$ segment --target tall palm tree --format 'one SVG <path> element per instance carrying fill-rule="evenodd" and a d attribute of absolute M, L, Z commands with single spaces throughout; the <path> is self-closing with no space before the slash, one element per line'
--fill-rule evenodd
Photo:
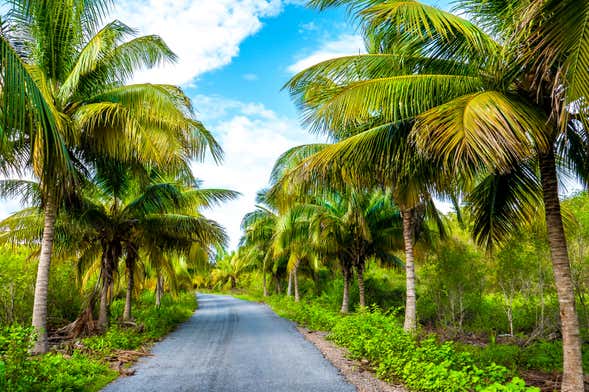
<path fill-rule="evenodd" d="M 376 116 L 385 122 L 415 121 L 411 133 L 421 151 L 434 158 L 455 175 L 475 179 L 487 175 L 486 187 L 469 195 L 473 197 L 484 191 L 496 192 L 498 187 L 488 185 L 510 183 L 511 195 L 498 198 L 490 210 L 494 219 L 475 226 L 475 237 L 481 242 L 489 244 L 499 242 L 524 222 L 534 209 L 537 197 L 530 195 L 541 188 L 561 314 L 564 360 L 562 390 L 567 391 L 583 390 L 580 334 L 566 244 L 558 196 L 557 162 L 563 163 L 582 178 L 586 178 L 586 113 L 588 40 L 584 22 L 589 12 L 584 1 L 458 1 L 457 10 L 469 15 L 472 22 L 434 7 L 413 1 L 342 0 L 312 0 L 312 4 L 321 8 L 344 5 L 359 16 L 366 32 L 378 38 L 382 45 L 402 49 L 394 54 L 357 56 L 324 62 L 298 75 L 290 85 L 303 101 L 308 120 L 316 128 L 340 128 L 369 121 Z M 311 82 L 323 86 L 322 94 L 309 94 L 304 87 Z M 358 78 L 358 69 L 371 76 Z"/>
<path fill-rule="evenodd" d="M 99 28 L 112 3 L 106 0 L 88 2 L 80 0 L 62 0 L 42 1 L 16 0 L 10 2 L 10 11 L 5 21 L 12 35 L 2 37 L 4 59 L 23 68 L 27 73 L 19 76 L 29 92 L 31 105 L 25 106 L 32 114 L 29 121 L 22 123 L 21 153 L 12 159 L 33 172 L 40 182 L 45 214 L 45 225 L 36 283 L 33 324 L 39 336 L 34 351 L 41 353 L 47 351 L 46 321 L 48 279 L 57 210 L 63 196 L 72 191 L 89 165 L 98 157 L 105 156 L 181 165 L 179 157 L 203 155 L 205 146 L 210 146 L 215 156 L 219 156 L 220 150 L 210 135 L 201 124 L 193 119 L 189 101 L 179 88 L 165 85 L 124 85 L 136 70 L 175 60 L 175 56 L 158 36 L 134 37 L 135 31 L 116 20 Z M 11 113 L 13 104 L 4 102 L 3 113 Z"/>

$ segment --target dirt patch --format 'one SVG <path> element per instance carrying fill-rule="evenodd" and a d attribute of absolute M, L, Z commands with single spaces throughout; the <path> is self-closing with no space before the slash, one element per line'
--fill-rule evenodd
<path fill-rule="evenodd" d="M 358 361 L 349 359 L 347 350 L 336 345 L 326 339 L 326 332 L 312 331 L 301 327 L 297 327 L 300 333 L 320 350 L 324 357 L 330 361 L 343 374 L 347 381 L 356 387 L 359 392 L 408 392 L 403 386 L 390 384 L 378 379 L 373 372 L 367 361 Z"/>

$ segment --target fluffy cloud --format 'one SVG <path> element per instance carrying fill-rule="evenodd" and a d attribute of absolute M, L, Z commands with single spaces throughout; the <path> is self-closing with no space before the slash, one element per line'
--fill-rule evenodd
<path fill-rule="evenodd" d="M 112 16 L 137 29 L 143 34 L 159 34 L 179 57 L 178 63 L 139 73 L 134 81 L 141 82 L 149 81 L 155 83 L 189 84 L 201 74 L 228 64 L 239 52 L 239 45 L 244 39 L 258 31 L 262 26 L 261 18 L 276 16 L 281 12 L 283 5 L 297 2 L 276 0 L 216 0 L 212 1 L 192 0 L 125 0 L 117 3 Z"/>
<path fill-rule="evenodd" d="M 240 199 L 225 204 L 206 213 L 206 215 L 218 221 L 226 227 L 231 238 L 231 247 L 235 247 L 241 235 L 240 222 L 244 214 L 254 209 L 256 192 L 267 185 L 271 168 L 276 159 L 289 148 L 300 144 L 316 142 L 318 140 L 302 130 L 295 120 L 283 117 L 257 103 L 247 103 L 216 97 L 197 96 L 193 100 L 202 115 L 200 117 L 215 134 L 224 149 L 226 158 L 221 167 L 208 162 L 203 164 L 197 163 L 192 168 L 197 177 L 204 180 L 204 187 L 221 187 L 240 191 L 243 195 Z"/>
<path fill-rule="evenodd" d="M 335 40 L 325 42 L 320 47 L 309 54 L 301 58 L 293 64 L 288 67 L 288 71 L 294 74 L 320 62 L 333 58 L 361 53 L 365 53 L 364 43 L 362 37 L 358 35 L 347 34 L 343 34 Z"/>

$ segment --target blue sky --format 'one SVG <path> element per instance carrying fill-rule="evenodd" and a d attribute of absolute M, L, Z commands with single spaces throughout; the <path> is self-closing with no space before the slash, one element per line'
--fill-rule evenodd
<path fill-rule="evenodd" d="M 293 146 L 323 139 L 301 129 L 296 110 L 289 97 L 281 88 L 297 71 L 327 58 L 358 53 L 363 49 L 362 41 L 342 9 L 321 12 L 303 7 L 303 1 L 289 0 L 227 0 L 141 1 L 131 0 L 118 5 L 114 16 L 146 33 L 159 33 L 181 58 L 177 65 L 139 75 L 138 80 L 181 84 L 192 99 L 199 117 L 214 134 L 225 150 L 226 156 L 223 165 L 217 166 L 210 162 L 193 164 L 195 175 L 204 180 L 204 187 L 222 187 L 240 191 L 244 195 L 239 199 L 207 212 L 207 216 L 217 220 L 226 227 L 231 239 L 231 248 L 235 247 L 240 236 L 240 221 L 245 213 L 254 209 L 256 192 L 267 185 L 269 173 L 274 162 L 282 152 Z"/>
<path fill-rule="evenodd" d="M 118 19 L 139 30 L 141 34 L 159 34 L 179 57 L 177 64 L 139 73 L 134 82 L 164 83 L 181 85 L 192 99 L 197 110 L 199 119 L 212 131 L 225 150 L 226 156 L 222 167 L 209 162 L 195 163 L 193 169 L 196 175 L 203 180 L 205 187 L 222 187 L 242 192 L 243 197 L 207 212 L 207 216 L 217 220 L 225 226 L 231 238 L 231 248 L 235 247 L 240 236 L 240 221 L 245 213 L 255 208 L 255 192 L 266 186 L 273 163 L 280 154 L 292 146 L 322 140 L 317 136 L 311 135 L 300 126 L 295 108 L 288 95 L 281 88 L 295 72 L 327 58 L 359 53 L 363 48 L 362 41 L 342 8 L 321 12 L 303 7 L 306 0 L 120 0 L 109 19 Z M 17 201 L 7 200 L 0 204 L 0 218 L 19 209 Z M 430 2 L 446 7 L 446 2 Z"/>

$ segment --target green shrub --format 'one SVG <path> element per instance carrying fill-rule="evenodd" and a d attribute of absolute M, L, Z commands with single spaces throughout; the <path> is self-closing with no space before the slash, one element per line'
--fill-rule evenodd
<path fill-rule="evenodd" d="M 75 352 L 71 357 L 67 358 L 60 354 L 49 354 L 39 357 L 30 357 L 29 352 L 32 346 L 33 338 L 32 329 L 15 325 L 7 327 L 0 331 L 0 390 L 8 392 L 33 391 L 81 391 L 98 390 L 117 377 L 117 373 L 110 369 L 105 363 L 81 353 Z"/>
<path fill-rule="evenodd" d="M 116 350 L 132 350 L 157 339 L 169 332 L 179 323 L 190 317 L 196 307 L 196 301 L 193 293 L 183 293 L 175 299 L 168 295 L 164 296 L 161 307 L 156 309 L 152 293 L 144 293 L 135 305 L 134 312 L 138 326 L 128 328 L 117 325 L 117 319 L 121 316 L 124 305 L 121 299 L 113 302 L 112 327 L 104 334 L 83 339 L 84 351 L 76 350 L 67 357 L 61 354 L 53 353 L 33 358 L 28 354 L 33 342 L 32 329 L 16 325 L 0 328 L 0 391 L 12 392 L 31 391 L 94 391 L 100 389 L 117 377 L 118 373 L 112 370 L 103 358 L 110 355 Z"/>
<path fill-rule="evenodd" d="M 329 338 L 339 345 L 347 348 L 353 357 L 367 359 L 376 366 L 377 375 L 386 380 L 400 380 L 409 388 L 418 391 L 477 391 L 496 392 L 538 391 L 538 388 L 526 387 L 524 381 L 514 376 L 513 372 L 506 367 L 492 363 L 480 364 L 471 353 L 459 350 L 453 342 L 438 343 L 434 336 L 419 340 L 404 331 L 395 314 L 382 312 L 376 307 L 368 311 L 346 316 L 327 310 L 320 302 L 304 302 L 296 303 L 289 298 L 270 297 L 268 302 L 280 315 L 294 320 L 310 328 L 330 331 Z"/>

